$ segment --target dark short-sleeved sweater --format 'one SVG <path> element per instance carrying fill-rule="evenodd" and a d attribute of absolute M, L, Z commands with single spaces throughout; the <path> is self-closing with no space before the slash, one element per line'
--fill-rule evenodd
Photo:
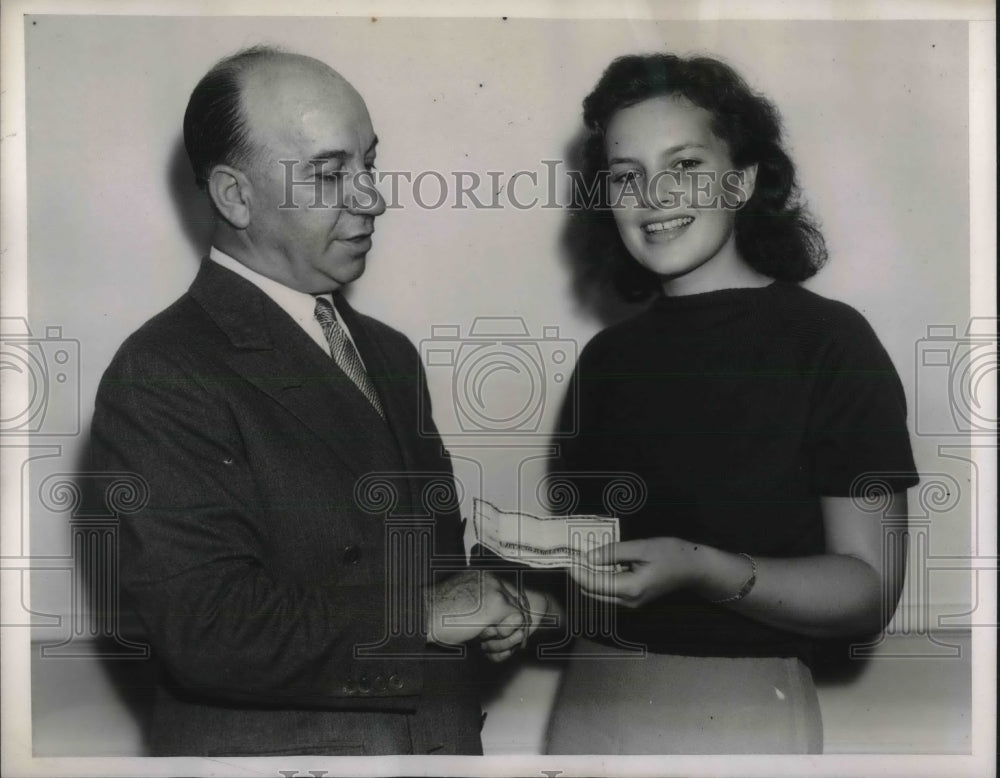
<path fill-rule="evenodd" d="M 574 379 L 579 389 L 579 406 L 567 401 L 561 425 L 579 433 L 562 444 L 560 467 L 577 474 L 627 472 L 640 476 L 646 488 L 646 500 L 638 511 L 621 517 L 622 540 L 672 535 L 729 551 L 782 558 L 824 553 L 820 496 L 851 496 L 867 473 L 897 492 L 918 482 L 907 432 L 905 398 L 897 372 L 866 319 L 854 309 L 791 284 L 777 282 L 763 288 L 722 290 L 682 297 L 662 297 L 639 316 L 597 334 L 582 352 Z M 679 592 L 637 610 L 618 608 L 617 621 L 620 636 L 647 644 L 652 650 L 700 655 L 798 655 L 808 660 L 812 642 Z M 582 512 L 608 512 L 601 491 L 605 477 L 578 477 Z"/>

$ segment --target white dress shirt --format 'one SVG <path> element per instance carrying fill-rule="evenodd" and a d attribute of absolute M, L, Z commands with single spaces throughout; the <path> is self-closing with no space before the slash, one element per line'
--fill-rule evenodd
<path fill-rule="evenodd" d="M 208 257 L 213 261 L 239 275 L 254 284 L 291 317 L 327 355 L 330 355 L 330 348 L 321 325 L 315 317 L 316 296 L 290 288 L 253 270 L 229 255 L 212 246 Z M 356 346 L 350 331 L 334 304 L 333 308 L 337 321 L 352 344 Z M 324 297 L 332 303 L 332 294 L 318 295 Z"/>

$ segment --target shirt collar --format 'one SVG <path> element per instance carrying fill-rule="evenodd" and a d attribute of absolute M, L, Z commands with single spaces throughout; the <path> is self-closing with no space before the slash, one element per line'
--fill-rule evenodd
<path fill-rule="evenodd" d="M 298 291 L 259 273 L 212 245 L 209 254 L 209 259 L 230 270 L 254 284 L 282 309 L 329 355 L 329 348 L 321 327 L 315 317 L 316 296 L 311 294 Z M 347 336 L 353 342 L 353 338 L 334 304 L 334 311 L 338 321 L 344 329 Z M 333 302 L 331 293 L 320 295 Z"/>

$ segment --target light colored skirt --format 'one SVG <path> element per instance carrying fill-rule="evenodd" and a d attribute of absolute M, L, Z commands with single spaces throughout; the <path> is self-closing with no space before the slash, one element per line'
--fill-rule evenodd
<path fill-rule="evenodd" d="M 550 754 L 809 754 L 822 752 L 822 724 L 816 691 L 810 670 L 798 658 L 759 658 L 695 657 L 648 653 L 644 658 L 623 657 L 620 650 L 584 639 L 577 639 L 550 717 L 546 751 Z"/>

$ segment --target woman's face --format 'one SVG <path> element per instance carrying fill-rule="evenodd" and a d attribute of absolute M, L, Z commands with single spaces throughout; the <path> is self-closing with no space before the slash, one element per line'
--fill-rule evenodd
<path fill-rule="evenodd" d="M 625 108 L 613 116 L 604 135 L 610 170 L 610 192 L 613 212 L 623 243 L 636 261 L 661 277 L 669 294 L 687 294 L 738 285 L 734 280 L 749 269 L 735 250 L 733 228 L 736 211 L 751 195 L 756 166 L 739 171 L 732 162 L 727 145 L 711 131 L 712 114 L 681 97 L 659 96 Z"/>

